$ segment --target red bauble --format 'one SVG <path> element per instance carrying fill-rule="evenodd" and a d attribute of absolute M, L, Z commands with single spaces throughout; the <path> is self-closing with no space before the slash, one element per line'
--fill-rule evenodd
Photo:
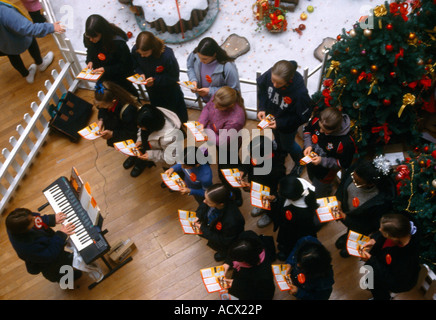
<path fill-rule="evenodd" d="M 394 72 L 390 72 L 390 74 L 391 78 L 395 78 L 396 77 L 396 73 Z"/>
<path fill-rule="evenodd" d="M 392 52 L 393 50 L 393 45 L 389 44 L 388 43 L 385 47 L 386 51 L 388 52 Z"/>
<path fill-rule="evenodd" d="M 432 155 L 433 158 L 436 159 L 436 150 L 434 150 L 431 155 Z"/>
<path fill-rule="evenodd" d="M 383 105 L 385 106 L 389 106 L 391 103 L 392 102 L 388 99 L 384 99 L 383 101 Z"/>
<path fill-rule="evenodd" d="M 387 30 L 392 31 L 393 29 L 393 25 L 391 24 L 387 24 L 386 27 Z"/>

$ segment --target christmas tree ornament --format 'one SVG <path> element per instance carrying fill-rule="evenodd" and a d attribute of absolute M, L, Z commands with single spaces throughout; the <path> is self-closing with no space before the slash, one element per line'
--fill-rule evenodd
<path fill-rule="evenodd" d="M 378 71 L 378 66 L 376 65 L 371 65 L 371 67 L 370 68 L 372 72 L 374 72 Z"/>
<path fill-rule="evenodd" d="M 352 75 L 357 75 L 358 74 L 358 70 L 354 68 L 353 67 L 350 71 Z"/>
<path fill-rule="evenodd" d="M 337 73 L 340 65 L 340 62 L 335 60 L 332 60 L 329 68 L 326 74 L 326 78 L 329 78 L 332 71 L 335 71 L 335 75 Z"/>
<path fill-rule="evenodd" d="M 424 60 L 420 58 L 417 60 L 417 64 L 420 65 L 424 65 Z"/>
<path fill-rule="evenodd" d="M 432 185 L 435 189 L 436 187 L 436 180 L 435 178 L 432 182 Z"/>
<path fill-rule="evenodd" d="M 392 52 L 393 50 L 393 45 L 392 44 L 388 44 L 385 46 L 385 50 L 388 52 Z"/>
<path fill-rule="evenodd" d="M 389 106 L 391 103 L 392 102 L 388 99 L 384 99 L 383 101 L 383 105 L 385 106 Z"/>
<path fill-rule="evenodd" d="M 412 32 L 410 34 L 409 32 L 408 39 L 410 40 L 414 40 L 416 37 L 416 33 Z"/>
<path fill-rule="evenodd" d="M 353 108 L 357 110 L 358 109 L 360 108 L 360 105 L 358 101 L 354 101 L 353 104 Z"/>
<path fill-rule="evenodd" d="M 372 35 L 372 30 L 370 29 L 365 29 L 363 33 L 365 37 L 371 37 Z"/>
<path fill-rule="evenodd" d="M 377 171 L 386 176 L 389 175 L 391 168 L 391 164 L 389 160 L 384 156 L 382 155 L 378 155 L 380 156 L 375 157 L 373 161 L 373 164 Z"/>
<path fill-rule="evenodd" d="M 389 31 L 392 31 L 393 29 L 393 25 L 389 23 L 389 24 L 386 25 L 386 29 Z"/>
<path fill-rule="evenodd" d="M 390 72 L 390 76 L 391 78 L 395 78 L 396 76 L 396 72 Z"/>
<path fill-rule="evenodd" d="M 355 37 L 356 36 L 356 32 L 355 29 L 351 29 L 349 33 L 349 34 L 351 37 Z"/>
<path fill-rule="evenodd" d="M 361 55 L 366 55 L 366 51 L 364 48 L 361 52 Z"/>
<path fill-rule="evenodd" d="M 403 104 L 398 112 L 398 118 L 400 118 L 405 108 L 409 105 L 414 105 L 415 103 L 415 96 L 409 93 L 408 93 L 403 96 Z"/>

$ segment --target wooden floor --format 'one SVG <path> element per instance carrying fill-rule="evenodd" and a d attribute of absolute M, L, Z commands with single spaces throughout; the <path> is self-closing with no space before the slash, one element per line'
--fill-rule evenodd
<path fill-rule="evenodd" d="M 77 287 L 73 290 L 62 290 L 58 284 L 48 282 L 40 275 L 34 276 L 27 273 L 23 261 L 18 259 L 7 237 L 4 224 L 5 214 L 0 219 L 0 300 L 7 300 L 172 300 L 219 300 L 219 293 L 208 294 L 202 282 L 199 269 L 218 265 L 213 258 L 214 252 L 206 246 L 206 241 L 197 236 L 183 235 L 177 216 L 177 209 L 195 210 L 197 206 L 194 198 L 163 190 L 160 186 L 161 165 L 148 170 L 137 178 L 131 178 L 128 171 L 122 168 L 124 156 L 106 145 L 104 140 L 87 141 L 83 140 L 76 144 L 52 132 L 11 202 L 6 213 L 17 207 L 25 207 L 34 210 L 46 202 L 41 190 L 60 176 L 69 176 L 72 166 L 76 167 L 84 181 L 90 182 L 93 195 L 100 207 L 104 218 L 104 227 L 109 231 L 105 238 L 113 245 L 117 239 L 127 237 L 135 242 L 137 249 L 132 255 L 133 260 L 113 275 L 91 290 L 87 287 L 93 281 L 85 275 L 76 282 Z M 9 147 L 8 138 L 16 134 L 15 127 L 23 121 L 23 114 L 30 111 L 30 103 L 37 100 L 37 92 L 42 89 L 45 80 L 51 78 L 49 71 L 57 65 L 52 65 L 46 72 L 38 74 L 34 84 L 28 85 L 12 67 L 6 57 L 0 57 L 0 100 L 2 104 L 0 115 L 0 148 Z M 334 289 L 331 300 L 365 300 L 371 297 L 370 293 L 359 288 L 360 273 L 359 269 L 362 264 L 357 258 L 341 258 L 333 245 L 337 237 L 346 231 L 341 223 L 327 223 L 319 233 L 319 239 L 331 252 L 335 277 Z M 268 235 L 274 235 L 271 226 L 260 230 L 256 225 L 257 218 L 252 218 L 249 214 L 251 208 L 247 192 L 241 210 L 246 218 L 246 228 Z M 44 55 L 49 49 L 55 51 L 55 62 L 61 57 L 51 36 L 38 41 Z M 423 300 L 420 290 L 416 289 L 408 293 L 397 295 L 394 299 L 405 300 Z M 295 300 L 287 293 L 276 290 L 274 300 Z M 78 95 L 91 101 L 92 92 L 79 89 Z M 189 110 L 190 119 L 198 119 L 199 111 Z M 32 61 L 26 52 L 23 56 L 26 66 Z M 52 213 L 52 209 L 48 207 L 41 213 L 46 214 Z M 252 128 L 257 124 L 250 121 L 247 127 Z"/>

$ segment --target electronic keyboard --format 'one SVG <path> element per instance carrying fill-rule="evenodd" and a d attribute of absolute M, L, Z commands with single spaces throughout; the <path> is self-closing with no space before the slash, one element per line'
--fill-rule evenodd
<path fill-rule="evenodd" d="M 109 245 L 101 233 L 99 228 L 94 226 L 87 212 L 81 204 L 73 188 L 67 178 L 61 177 L 42 191 L 44 195 L 53 209 L 55 213 L 64 212 L 67 216 L 63 224 L 65 225 L 71 223 L 75 226 L 75 233 L 69 236 L 74 245 L 86 264 L 89 264 L 110 250 Z"/>

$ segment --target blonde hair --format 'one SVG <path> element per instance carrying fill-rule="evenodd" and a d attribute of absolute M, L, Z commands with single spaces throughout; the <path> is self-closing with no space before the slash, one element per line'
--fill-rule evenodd
<path fill-rule="evenodd" d="M 328 130 L 337 131 L 341 129 L 343 116 L 342 118 L 342 112 L 338 109 L 334 107 L 330 107 L 325 109 L 320 113 L 320 123 Z"/>
<path fill-rule="evenodd" d="M 225 108 L 232 107 L 235 105 L 233 104 L 237 104 L 244 110 L 245 114 L 246 112 L 244 104 L 244 101 L 239 91 L 232 88 L 228 86 L 223 86 L 217 90 L 213 98 L 213 103 L 220 106 L 221 107 Z"/>

